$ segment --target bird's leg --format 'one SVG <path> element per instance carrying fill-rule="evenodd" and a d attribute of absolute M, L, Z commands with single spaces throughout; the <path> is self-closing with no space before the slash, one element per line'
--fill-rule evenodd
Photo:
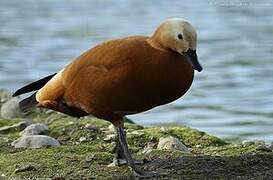
<path fill-rule="evenodd" d="M 120 146 L 123 152 L 123 154 L 126 160 L 128 165 L 135 174 L 137 176 L 146 176 L 146 174 L 137 168 L 129 150 L 126 138 L 126 133 L 125 135 L 124 128 L 122 127 L 116 127 L 117 134 Z"/>
<path fill-rule="evenodd" d="M 114 158 L 112 165 L 120 164 L 120 162 L 115 163 L 115 159 L 122 159 L 124 158 L 126 160 L 127 164 L 132 172 L 133 172 L 135 176 L 140 177 L 151 177 L 158 176 L 158 174 L 154 172 L 150 173 L 148 173 L 144 172 L 136 167 L 135 162 L 132 158 L 131 154 L 129 150 L 127 141 L 126 136 L 126 134 L 124 130 L 124 123 L 123 121 L 119 116 L 116 121 L 112 121 L 112 122 L 115 127 L 116 133 L 117 134 L 116 141 L 116 145 L 115 149 L 117 153 L 115 157 Z"/>
<path fill-rule="evenodd" d="M 113 150 L 113 153 L 115 153 L 115 155 L 113 159 L 113 162 L 108 166 L 118 166 L 127 164 L 127 161 L 125 155 L 124 157 L 124 153 L 119 140 L 119 136 L 117 135 L 116 134 L 115 141 L 115 146 Z M 134 163 L 137 164 L 141 164 L 141 162 L 134 160 Z M 123 133 L 126 135 L 126 132 Z"/>
<path fill-rule="evenodd" d="M 116 127 L 117 135 L 117 137 L 119 141 L 118 145 L 119 144 L 123 152 L 123 154 L 126 159 L 128 166 L 131 167 L 131 168 L 134 172 L 136 168 L 137 169 L 133 160 L 130 151 L 129 153 L 129 149 L 128 146 L 125 132 L 123 127 Z"/>
<path fill-rule="evenodd" d="M 127 164 L 127 161 L 125 157 L 124 158 L 124 154 L 122 148 L 120 144 L 118 134 L 115 139 L 116 143 L 115 141 L 114 153 L 115 151 L 115 157 L 114 155 L 113 162 L 108 166 L 117 166 Z"/>

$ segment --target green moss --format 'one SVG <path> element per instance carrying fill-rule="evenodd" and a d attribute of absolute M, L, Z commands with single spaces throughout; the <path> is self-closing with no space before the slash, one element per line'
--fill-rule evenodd
<path fill-rule="evenodd" d="M 12 152 L 14 151 L 12 147 L 9 146 L 10 143 L 19 137 L 19 126 L 18 128 L 14 128 L 8 131 L 3 132 L 1 133 L 0 131 L 0 153 L 7 153 Z M 5 119 L 0 119 L 0 128 L 3 127 L 7 126 L 11 126 L 20 122 L 22 120 L 18 119 L 11 119 L 13 120 Z"/>
<path fill-rule="evenodd" d="M 125 123 L 125 128 L 127 131 L 128 132 L 141 129 L 144 129 L 144 127 L 136 124 L 129 123 Z"/>
<path fill-rule="evenodd" d="M 178 126 L 176 127 L 152 128 L 144 128 L 146 129 L 136 131 L 136 132 L 129 135 L 128 138 L 129 143 L 135 145 L 133 146 L 138 146 L 142 147 L 147 144 L 145 143 L 152 142 L 157 143 L 160 137 L 165 137 L 172 136 L 177 138 L 181 140 L 185 145 L 189 147 L 193 147 L 197 146 L 199 147 L 216 146 L 220 146 L 228 144 L 224 141 L 214 136 L 209 135 L 201 131 L 182 126 Z"/>
<path fill-rule="evenodd" d="M 64 139 L 69 140 L 64 143 L 73 143 L 78 142 L 81 137 L 83 137 L 87 139 L 87 141 L 94 141 L 102 143 L 104 143 L 102 140 L 104 139 L 105 135 L 102 130 L 103 129 L 107 129 L 110 124 L 110 123 L 104 120 L 90 117 L 86 118 L 79 118 L 81 119 L 73 118 L 65 115 L 55 114 L 54 114 L 49 116 L 50 121 L 47 121 L 50 130 L 48 134 L 53 137 L 61 139 Z M 125 127 L 130 131 L 141 129 L 143 129 L 143 127 L 139 125 L 133 123 L 129 121 L 129 123 L 125 123 Z"/>
<path fill-rule="evenodd" d="M 244 146 L 226 142 L 216 137 L 200 131 L 183 126 L 179 126 L 144 128 L 126 119 L 125 126 L 127 130 L 127 137 L 131 152 L 135 158 L 146 163 L 139 166 L 146 171 L 156 171 L 160 173 L 160 178 L 207 179 L 231 179 L 240 176 L 244 177 L 249 174 L 253 177 L 260 177 L 259 172 L 268 171 L 273 168 L 273 154 L 264 152 L 257 150 L 257 146 Z M 32 114 L 33 122 L 41 122 L 47 124 L 49 128 L 48 135 L 53 137 L 59 139 L 62 145 L 58 147 L 25 150 L 12 148 L 9 144 L 19 136 L 18 132 L 10 132 L 0 135 L 0 174 L 3 174 L 10 178 L 49 178 L 72 179 L 128 179 L 132 178 L 132 174 L 127 166 L 117 167 L 108 167 L 107 165 L 112 162 L 114 142 L 105 142 L 103 139 L 108 135 L 104 132 L 108 129 L 110 123 L 100 119 L 90 117 L 77 119 L 58 113 L 41 111 L 38 115 Z M 178 138 L 188 147 L 192 154 L 188 154 L 178 151 L 155 150 L 156 146 L 160 138 L 171 136 Z M 0 125 L 5 126 L 15 124 L 21 120 L 1 120 Z M 154 147 L 149 153 L 143 154 L 143 148 L 149 144 Z M 16 169 L 30 164 L 33 168 L 20 172 Z M 86 141 L 79 143 L 80 137 L 85 137 Z M 251 166 L 255 166 L 254 170 Z M 269 174 L 272 172 L 265 172 Z"/>
<path fill-rule="evenodd" d="M 257 153 L 257 146 L 251 145 L 253 146 L 244 146 L 236 144 L 231 144 L 229 145 L 228 145 L 220 147 L 207 147 L 203 149 L 203 153 L 206 154 L 212 155 L 231 156 L 236 156 L 244 154 Z"/>
<path fill-rule="evenodd" d="M 0 117 L 0 128 L 6 126 L 10 126 L 15 124 L 21 121 L 20 119 L 11 119 L 13 120 L 7 119 L 1 119 Z"/>
<path fill-rule="evenodd" d="M 164 150 L 152 149 L 154 150 L 150 150 L 152 151 L 146 154 L 141 154 L 143 153 L 138 154 L 138 158 L 142 159 L 144 158 L 149 160 L 162 159 L 179 158 L 179 157 L 191 155 L 189 153 L 185 153 L 177 150 L 169 151 L 171 150 Z"/>
<path fill-rule="evenodd" d="M 1 155 L 0 160 L 0 168 L 5 175 L 9 177 L 51 177 L 57 175 L 64 177 L 69 178 L 71 173 L 75 175 L 75 174 L 79 174 L 79 176 L 85 176 L 86 171 L 90 172 L 97 177 L 102 175 L 104 176 L 108 174 L 119 172 L 120 173 L 129 175 L 130 173 L 122 168 L 107 168 L 107 164 L 111 161 L 113 155 L 109 152 L 110 148 L 104 145 L 92 144 L 81 144 L 79 145 L 75 145 L 63 146 L 52 148 L 41 149 L 25 150 L 20 152 L 9 154 L 5 154 Z M 17 167 L 22 166 L 26 164 L 30 164 L 34 166 L 36 170 L 26 171 L 27 172 L 14 173 Z M 106 169 L 108 169 L 111 171 L 106 173 Z M 100 171 L 96 170 L 100 169 Z M 104 175 L 101 173 L 105 173 Z"/>

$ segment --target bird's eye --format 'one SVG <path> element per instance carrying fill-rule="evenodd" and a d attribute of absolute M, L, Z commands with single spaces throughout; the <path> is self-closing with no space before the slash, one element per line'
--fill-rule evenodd
<path fill-rule="evenodd" d="M 178 36 L 178 39 L 183 39 L 183 38 L 182 34 L 178 34 L 177 38 Z"/>

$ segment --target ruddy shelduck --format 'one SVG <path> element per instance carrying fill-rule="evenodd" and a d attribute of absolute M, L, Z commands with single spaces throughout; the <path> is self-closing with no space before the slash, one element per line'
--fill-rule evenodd
<path fill-rule="evenodd" d="M 198 61 L 196 52 L 197 40 L 197 33 L 191 24 L 182 18 L 172 18 L 163 22 L 150 37 L 142 36 L 134 36 L 106 41 L 96 46 L 85 52 L 60 71 L 56 73 L 34 82 L 16 91 L 13 96 L 15 96 L 29 92 L 36 91 L 33 95 L 21 101 L 19 104 L 22 111 L 27 111 L 35 106 L 50 109 L 76 117 L 91 115 L 110 121 L 116 128 L 117 134 L 117 154 L 122 154 L 128 165 L 136 174 L 140 175 L 141 171 L 136 167 L 129 151 L 124 130 L 124 126 L 123 117 L 126 115 L 140 113 L 161 105 L 169 103 L 183 96 L 191 86 L 194 76 L 194 69 L 198 71 L 202 71 L 202 67 Z M 117 165 L 117 159 L 122 157 L 116 157 L 115 161 Z"/>

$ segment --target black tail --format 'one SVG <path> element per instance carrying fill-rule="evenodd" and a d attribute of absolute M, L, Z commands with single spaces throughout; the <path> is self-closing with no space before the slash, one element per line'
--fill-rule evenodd
<path fill-rule="evenodd" d="M 53 74 L 48 76 L 36 81 L 29 84 L 19 89 L 12 95 L 13 97 L 26 93 L 31 92 L 37 90 L 38 90 L 44 86 L 52 77 L 56 75 L 56 73 Z"/>
<path fill-rule="evenodd" d="M 26 112 L 30 110 L 35 107 L 38 103 L 36 100 L 36 92 L 30 96 L 27 98 L 26 98 L 19 102 L 19 106 L 22 112 Z"/>

